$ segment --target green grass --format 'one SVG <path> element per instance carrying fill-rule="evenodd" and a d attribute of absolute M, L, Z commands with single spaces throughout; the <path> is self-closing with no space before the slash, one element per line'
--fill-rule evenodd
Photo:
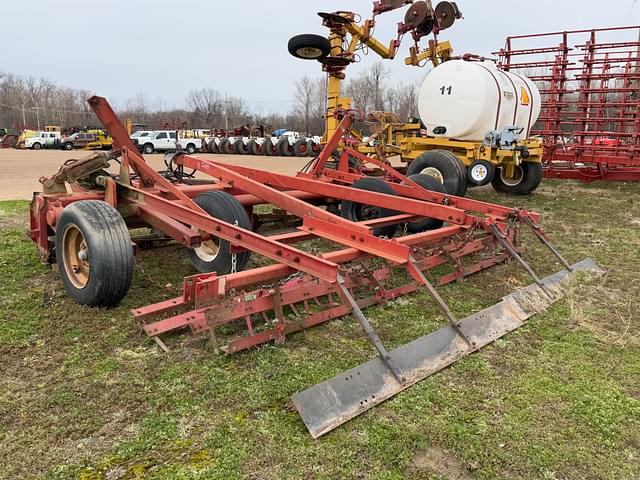
<path fill-rule="evenodd" d="M 640 477 L 640 356 L 638 302 L 640 287 L 640 185 L 578 183 L 549 181 L 533 197 L 506 197 L 485 189 L 470 192 L 479 199 L 540 210 L 544 225 L 571 262 L 590 255 L 610 270 L 604 279 L 579 278 L 568 296 L 521 328 L 344 425 L 319 440 L 311 439 L 289 399 L 292 394 L 369 359 L 373 354 L 353 318 L 346 317 L 289 337 L 283 346 L 268 345 L 231 356 L 216 356 L 206 338 L 179 332 L 166 338 L 172 352 L 163 355 L 140 331 L 129 314 L 131 308 L 177 295 L 183 275 L 193 273 L 185 253 L 177 247 L 140 252 L 132 290 L 117 309 L 99 310 L 76 305 L 67 298 L 56 274 L 40 264 L 34 247 L 26 236 L 27 202 L 0 202 L 0 418 L 0 478 L 98 479 L 125 478 L 182 479 L 360 478 L 364 479 L 521 478 L 575 479 L 592 478 L 623 479 Z M 366 311 L 389 347 L 404 343 L 442 324 L 442 317 L 426 294 L 417 294 Z M 458 315 L 464 316 L 494 302 L 516 285 L 530 282 L 512 262 L 439 290 Z M 559 269 L 534 239 L 527 237 L 528 256 L 543 274 Z"/>

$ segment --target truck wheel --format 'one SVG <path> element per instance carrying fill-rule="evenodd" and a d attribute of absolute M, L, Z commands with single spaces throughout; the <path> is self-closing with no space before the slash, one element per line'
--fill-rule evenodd
<path fill-rule="evenodd" d="M 447 193 L 444 185 L 435 178 L 431 176 L 423 174 L 413 174 L 414 175 L 407 177 L 423 188 L 429 190 L 441 193 Z M 417 233 L 442 227 L 444 221 L 434 218 L 426 218 L 416 221 L 407 223 L 407 231 L 411 233 Z"/>
<path fill-rule="evenodd" d="M 309 152 L 307 140 L 303 139 L 300 139 L 294 143 L 293 147 L 293 151 L 296 156 L 300 157 L 304 157 L 308 156 L 308 150 Z"/>
<path fill-rule="evenodd" d="M 186 146 L 186 150 L 187 154 L 191 154 L 190 155 L 196 152 L 196 148 L 194 144 L 192 143 L 190 143 Z"/>
<path fill-rule="evenodd" d="M 524 162 L 520 165 L 515 167 L 515 174 L 514 178 L 508 178 L 504 176 L 502 168 L 497 168 L 491 183 L 494 189 L 499 192 L 516 195 L 524 195 L 532 193 L 540 184 L 543 176 L 542 168 L 542 164 L 537 162 Z"/>
<path fill-rule="evenodd" d="M 148 154 L 153 154 L 155 149 L 153 145 L 154 144 L 148 143 L 143 146 L 143 153 Z"/>
<path fill-rule="evenodd" d="M 232 153 L 232 148 L 230 143 L 228 139 L 224 138 L 226 139 L 222 139 L 218 145 L 219 152 L 223 154 L 228 154 Z"/>
<path fill-rule="evenodd" d="M 242 139 L 237 139 L 233 144 L 233 149 L 234 153 L 243 155 L 248 153 L 248 152 L 244 143 Z"/>
<path fill-rule="evenodd" d="M 215 140 L 211 140 L 209 144 L 208 145 L 208 149 L 210 153 L 214 154 L 219 153 L 218 146 Z"/>
<path fill-rule="evenodd" d="M 73 143 L 69 142 L 67 142 L 63 144 L 63 149 L 69 151 L 73 149 Z"/>
<path fill-rule="evenodd" d="M 407 169 L 407 176 L 418 174 L 424 174 L 432 176 L 442 183 L 443 183 L 448 194 L 459 196 L 464 196 L 467 189 L 467 185 L 466 168 L 458 157 L 453 153 L 446 150 L 441 150 L 435 149 L 423 153 L 410 163 Z"/>
<path fill-rule="evenodd" d="M 362 204 L 347 200 L 342 200 L 341 205 L 341 216 L 350 220 L 356 222 L 397 215 L 396 211 L 386 208 Z M 365 177 L 355 182 L 350 186 L 353 188 L 391 195 L 397 195 L 389 184 L 379 179 L 371 177 Z M 387 226 L 379 227 L 373 229 L 373 234 L 377 236 L 386 236 L 390 238 L 394 235 L 397 229 L 397 225 L 391 225 Z"/>
<path fill-rule="evenodd" d="M 313 34 L 300 34 L 289 39 L 288 46 L 288 50 L 290 54 L 297 58 L 308 60 L 316 60 L 328 56 L 331 50 L 331 46 L 329 40 L 325 37 Z"/>
<path fill-rule="evenodd" d="M 55 250 L 60 273 L 64 285 L 70 297 L 77 303 L 94 306 L 114 306 L 125 296 L 130 287 L 133 275 L 134 259 L 130 236 L 125 222 L 117 210 L 105 202 L 96 200 L 83 200 L 71 204 L 63 210 L 56 227 Z"/>
<path fill-rule="evenodd" d="M 37 142 L 33 144 L 32 147 L 33 150 L 40 150 L 42 147 L 43 146 L 39 143 Z"/>
<path fill-rule="evenodd" d="M 234 197 L 226 192 L 218 190 L 211 190 L 203 193 L 194 198 L 194 202 L 206 211 L 210 216 L 231 224 L 237 223 L 238 226 L 247 230 L 251 230 L 251 224 L 246 211 L 240 202 Z M 203 273 L 216 272 L 221 275 L 231 273 L 233 262 L 230 242 L 214 236 L 209 240 L 202 242 L 200 246 L 189 251 L 191 262 L 198 271 Z M 246 266 L 249 260 L 251 252 L 247 250 L 236 254 L 236 271 L 242 271 Z"/>

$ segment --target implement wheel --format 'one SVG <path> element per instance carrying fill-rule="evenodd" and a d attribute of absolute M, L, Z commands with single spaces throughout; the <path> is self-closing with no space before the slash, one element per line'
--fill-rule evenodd
<path fill-rule="evenodd" d="M 208 145 L 208 149 L 210 153 L 214 154 L 219 153 L 218 146 L 216 142 L 212 139 Z"/>
<path fill-rule="evenodd" d="M 234 153 L 239 154 L 243 154 L 243 155 L 248 153 L 248 151 L 242 139 L 237 139 L 233 144 L 233 149 Z"/>
<path fill-rule="evenodd" d="M 447 193 L 444 185 L 434 178 L 428 175 L 420 174 L 415 174 L 408 177 L 409 179 L 413 181 L 424 189 L 442 193 Z M 426 218 L 416 221 L 407 223 L 407 231 L 411 233 L 417 233 L 442 227 L 444 221 L 434 218 Z"/>
<path fill-rule="evenodd" d="M 453 153 L 446 150 L 435 149 L 423 153 L 410 163 L 407 169 L 407 176 L 418 174 L 425 174 L 433 177 L 445 186 L 447 193 L 456 196 L 464 196 L 467 189 L 467 176 L 465 167 L 459 158 Z"/>
<path fill-rule="evenodd" d="M 313 34 L 300 34 L 289 39 L 288 46 L 288 50 L 290 54 L 297 58 L 308 60 L 317 60 L 328 56 L 331 50 L 331 45 L 328 38 Z"/>
<path fill-rule="evenodd" d="M 263 150 L 263 154 L 266 156 L 276 156 L 277 154 L 276 148 L 273 143 L 271 139 L 265 139 L 265 140 L 262 145 Z"/>
<path fill-rule="evenodd" d="M 203 241 L 200 246 L 189 251 L 191 262 L 198 271 L 204 273 L 216 272 L 221 275 L 231 273 L 233 266 L 233 257 L 230 242 L 212 235 L 211 239 Z M 226 192 L 218 190 L 212 190 L 201 194 L 194 198 L 194 202 L 205 210 L 210 216 L 231 224 L 235 224 L 247 230 L 251 230 L 251 224 L 247 212 L 239 201 L 234 197 Z M 251 252 L 247 250 L 236 254 L 236 259 L 235 271 L 243 271 L 249 260 Z"/>
<path fill-rule="evenodd" d="M 219 152 L 223 154 L 231 154 L 232 152 L 232 147 L 229 140 L 225 138 L 219 142 L 218 147 Z"/>
<path fill-rule="evenodd" d="M 369 220 L 391 216 L 399 214 L 396 211 L 386 208 L 362 204 L 347 200 L 341 201 L 341 216 L 355 222 Z M 353 188 L 391 195 L 397 195 L 390 185 L 382 180 L 371 177 L 365 177 L 353 183 L 351 186 Z M 397 225 L 391 225 L 387 226 L 377 227 L 373 229 L 373 234 L 377 236 L 386 236 L 390 238 L 394 235 L 397 229 Z"/>
<path fill-rule="evenodd" d="M 249 154 L 254 155 L 261 155 L 263 154 L 262 145 L 258 144 L 256 140 L 252 138 L 247 144 L 247 149 Z"/>
<path fill-rule="evenodd" d="M 105 202 L 96 200 L 85 200 L 70 204 L 63 211 L 56 227 L 55 248 L 58 266 L 63 283 L 70 297 L 77 303 L 94 306 L 112 306 L 117 304 L 126 294 L 130 287 L 133 275 L 134 260 L 130 237 L 126 224 L 118 211 Z"/>
<path fill-rule="evenodd" d="M 280 156 L 293 156 L 294 154 L 293 149 L 292 149 L 288 138 L 282 138 L 278 141 L 277 145 L 277 149 Z"/>
<path fill-rule="evenodd" d="M 514 168 L 515 174 L 513 178 L 509 178 L 504 175 L 503 167 L 497 168 L 491 183 L 494 189 L 499 192 L 516 195 L 524 195 L 532 193 L 540 184 L 543 176 L 542 168 L 542 164 L 538 162 L 524 162 Z"/>
<path fill-rule="evenodd" d="M 294 143 L 293 147 L 293 151 L 296 156 L 300 157 L 304 157 L 308 156 L 308 154 L 309 150 L 307 141 L 304 139 L 299 139 Z"/>

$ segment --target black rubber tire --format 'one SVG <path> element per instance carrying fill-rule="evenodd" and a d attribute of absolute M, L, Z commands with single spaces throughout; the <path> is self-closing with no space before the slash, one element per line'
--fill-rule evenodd
<path fill-rule="evenodd" d="M 340 156 L 339 155 L 331 157 L 333 158 L 325 164 L 325 168 L 328 168 L 333 170 L 337 170 L 339 166 L 340 160 Z M 348 163 L 348 169 L 358 170 L 358 161 L 353 156 L 349 156 Z"/>
<path fill-rule="evenodd" d="M 306 60 L 317 60 L 325 57 L 329 55 L 331 50 L 331 45 L 328 39 L 319 35 L 311 34 L 301 34 L 293 37 L 288 41 L 288 51 L 294 57 Z"/>
<path fill-rule="evenodd" d="M 213 190 L 202 193 L 194 198 L 194 202 L 205 210 L 210 216 L 232 224 L 237 221 L 238 226 L 247 230 L 252 230 L 250 219 L 242 204 L 234 197 L 225 191 Z M 223 239 L 218 239 L 219 250 L 215 258 L 208 262 L 199 256 L 196 249 L 189 249 L 190 259 L 195 268 L 202 273 L 216 272 L 220 275 L 230 273 L 232 268 L 232 257 L 230 243 Z M 251 252 L 247 250 L 236 254 L 236 271 L 243 271 L 249 260 Z"/>
<path fill-rule="evenodd" d="M 243 139 L 238 139 L 234 141 L 233 146 L 233 150 L 235 154 L 239 154 L 244 155 L 248 153 L 248 151 L 244 143 Z"/>
<path fill-rule="evenodd" d="M 289 142 L 288 138 L 281 138 L 280 140 L 279 138 L 277 145 L 276 145 L 278 152 L 280 156 L 292 156 L 295 154 L 294 153 Z"/>
<path fill-rule="evenodd" d="M 340 209 L 341 211 L 341 216 L 355 222 L 377 218 L 392 216 L 398 214 L 398 212 L 387 208 L 376 207 L 365 205 L 347 200 L 342 200 Z M 350 187 L 364 190 L 391 195 L 397 195 L 390 185 L 384 181 L 373 177 L 364 177 L 353 183 Z M 379 227 L 373 229 L 373 234 L 377 236 L 386 236 L 390 238 L 394 235 L 397 229 L 398 225 L 391 225 L 387 226 Z M 366 207 L 366 212 L 362 210 Z"/>
<path fill-rule="evenodd" d="M 65 142 L 63 145 L 63 149 L 68 151 L 73 150 L 73 143 L 69 142 Z"/>
<path fill-rule="evenodd" d="M 542 164 L 538 162 L 523 162 L 520 167 L 522 168 L 522 180 L 516 185 L 509 185 L 504 182 L 501 177 L 501 168 L 496 168 L 496 171 L 491 183 L 494 189 L 498 192 L 515 195 L 525 195 L 530 194 L 535 191 L 542 181 L 543 175 Z"/>
<path fill-rule="evenodd" d="M 420 174 L 414 174 L 407 177 L 425 189 L 441 193 L 447 193 L 444 185 L 435 178 L 428 175 Z M 436 229 L 442 227 L 444 221 L 437 219 L 424 217 L 426 218 L 412 222 L 407 223 L 407 231 L 411 233 L 419 233 L 424 231 Z"/>
<path fill-rule="evenodd" d="M 444 185 L 448 194 L 458 196 L 464 196 L 467 189 L 467 183 L 466 168 L 460 159 L 453 153 L 446 150 L 435 149 L 423 153 L 410 163 L 407 169 L 407 176 L 422 173 L 423 170 L 430 167 L 439 171 L 444 180 Z"/>
<path fill-rule="evenodd" d="M 262 150 L 258 151 L 258 145 L 256 141 L 257 140 L 252 139 L 250 140 L 249 140 L 246 146 L 246 147 L 248 154 L 253 155 L 262 155 Z"/>
<path fill-rule="evenodd" d="M 315 157 L 316 155 L 316 154 L 313 149 L 314 145 L 314 143 L 312 140 L 308 140 L 310 141 L 307 141 L 307 156 L 311 157 Z"/>
<path fill-rule="evenodd" d="M 32 147 L 33 150 L 40 150 L 42 147 L 43 146 L 39 143 L 37 142 L 33 144 Z"/>
<path fill-rule="evenodd" d="M 229 140 L 225 138 L 223 139 L 222 139 L 218 145 L 218 149 L 220 153 L 225 154 L 231 154 L 232 152 L 232 147 Z"/>
<path fill-rule="evenodd" d="M 197 149 L 196 148 L 195 144 L 191 143 L 188 143 L 185 149 L 186 153 L 190 155 L 196 152 Z"/>
<path fill-rule="evenodd" d="M 70 297 L 79 304 L 94 306 L 114 306 L 128 293 L 133 277 L 134 259 L 130 236 L 125 221 L 117 210 L 105 202 L 96 200 L 83 200 L 68 205 L 61 214 L 56 227 L 55 244 L 60 275 L 63 283 Z M 87 283 L 83 288 L 77 288 L 68 277 L 67 268 L 64 264 L 63 245 L 66 230 L 74 225 L 82 234 L 87 245 L 87 252 L 90 264 L 90 271 Z"/>
<path fill-rule="evenodd" d="M 218 146 L 216 142 L 212 139 L 208 145 L 208 149 L 210 153 L 214 154 L 219 153 Z"/>
<path fill-rule="evenodd" d="M 146 154 L 150 154 L 154 153 L 155 149 L 153 145 L 154 144 L 148 143 L 143 145 L 143 153 Z"/>
<path fill-rule="evenodd" d="M 265 140 L 262 145 L 263 150 L 263 154 L 266 156 L 275 156 L 276 154 L 274 151 L 275 148 L 271 139 L 265 139 Z"/>
<path fill-rule="evenodd" d="M 488 185 L 492 180 L 495 175 L 495 167 L 489 162 L 485 160 L 477 160 L 472 163 L 467 169 L 467 178 L 469 186 L 481 186 Z M 481 181 L 477 181 L 473 178 L 472 173 L 472 169 L 477 167 L 482 167 L 486 169 L 487 175 L 485 179 Z"/>
<path fill-rule="evenodd" d="M 309 149 L 308 148 L 308 144 L 306 140 L 304 139 L 299 139 L 294 143 L 293 148 L 293 153 L 298 157 L 304 157 L 308 156 Z"/>

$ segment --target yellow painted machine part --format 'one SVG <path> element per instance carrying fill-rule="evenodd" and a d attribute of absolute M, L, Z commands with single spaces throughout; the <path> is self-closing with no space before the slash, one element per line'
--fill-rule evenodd
<path fill-rule="evenodd" d="M 475 160 L 486 160 L 497 166 L 505 165 L 505 175 L 508 179 L 514 175 L 514 166 L 524 161 L 540 163 L 543 155 L 542 141 L 538 139 L 529 139 L 519 144 L 528 148 L 529 156 L 526 160 L 521 158 L 520 152 L 489 147 L 479 142 L 460 141 L 438 137 L 425 137 L 419 136 L 421 124 L 387 124 L 383 131 L 384 135 L 383 150 L 386 156 L 401 155 L 403 161 L 410 162 L 426 151 L 440 149 L 453 151 L 467 167 Z M 384 59 L 393 59 L 397 50 L 393 40 L 388 47 L 371 36 L 371 30 L 366 22 L 361 26 L 354 22 L 352 16 L 346 12 L 341 15 L 350 20 L 343 28 L 352 36 L 345 53 L 343 46 L 345 34 L 332 33 L 329 37 L 331 48 L 331 56 L 338 56 L 342 54 L 353 55 L 359 44 L 364 44 Z M 344 79 L 344 73 L 328 74 L 327 85 L 327 109 L 325 119 L 325 132 L 322 138 L 323 144 L 337 131 L 339 120 L 334 116 L 337 109 L 351 110 L 351 98 L 341 96 L 341 86 Z M 453 48 L 449 41 L 436 42 L 430 40 L 428 49 L 417 54 L 414 47 L 411 48 L 411 56 L 405 59 L 405 64 L 417 66 L 428 59 L 435 67 L 453 56 Z M 375 147 L 360 144 L 358 149 L 362 154 L 376 155 Z"/>

